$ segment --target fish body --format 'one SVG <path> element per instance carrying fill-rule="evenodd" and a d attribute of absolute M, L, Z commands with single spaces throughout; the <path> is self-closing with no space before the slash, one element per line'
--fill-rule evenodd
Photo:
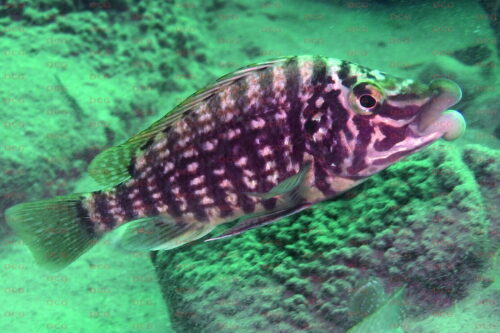
<path fill-rule="evenodd" d="M 444 111 L 461 98 L 460 87 L 448 80 L 436 80 L 427 85 L 396 77 L 349 62 L 320 56 L 293 56 L 246 67 L 227 75 L 191 96 L 165 116 L 121 145 L 108 149 L 96 157 L 89 167 L 89 173 L 104 186 L 103 190 L 85 194 L 78 194 L 14 206 L 7 211 L 7 222 L 30 247 L 38 262 L 52 269 L 60 269 L 75 259 L 104 234 L 118 228 L 124 243 L 135 249 L 153 250 L 173 248 L 204 236 L 218 225 L 239 219 L 238 225 L 218 238 L 234 235 L 255 227 L 267 224 L 348 190 L 402 158 L 422 149 L 441 137 L 451 140 L 461 135 L 465 128 L 464 120 L 457 111 Z M 68 234 L 36 237 L 43 225 L 39 221 L 42 210 L 43 220 L 62 221 Z M 48 252 L 57 254 L 55 259 L 48 257 Z"/>

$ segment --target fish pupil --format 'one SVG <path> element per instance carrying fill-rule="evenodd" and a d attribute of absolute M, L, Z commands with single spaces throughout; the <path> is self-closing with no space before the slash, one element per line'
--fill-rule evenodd
<path fill-rule="evenodd" d="M 304 127 L 305 131 L 309 134 L 313 134 L 317 131 L 318 127 L 318 123 L 315 121 L 311 120 L 307 120 L 304 125 Z"/>
<path fill-rule="evenodd" d="M 375 106 L 377 101 L 376 100 L 375 98 L 370 95 L 362 95 L 359 100 L 361 106 L 367 108 L 371 108 Z"/>

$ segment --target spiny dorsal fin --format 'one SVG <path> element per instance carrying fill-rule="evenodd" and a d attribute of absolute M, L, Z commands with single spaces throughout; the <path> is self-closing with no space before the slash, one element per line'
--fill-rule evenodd
<path fill-rule="evenodd" d="M 150 140 L 156 141 L 155 136 L 161 136 L 163 131 L 177 121 L 182 118 L 185 113 L 239 79 L 246 77 L 252 73 L 272 66 L 277 63 L 285 61 L 290 58 L 279 58 L 263 63 L 250 65 L 239 69 L 229 74 L 223 76 L 214 83 L 199 90 L 178 105 L 170 112 L 144 130 L 135 135 L 120 145 L 107 149 L 95 157 L 92 161 L 89 167 L 89 173 L 96 181 L 105 186 L 114 186 L 131 178 L 130 169 L 131 164 L 143 152 L 139 149 Z"/>
<path fill-rule="evenodd" d="M 250 65 L 239 69 L 223 76 L 213 83 L 199 90 L 187 98 L 173 109 L 173 110 L 144 130 L 129 139 L 126 143 L 133 143 L 138 141 L 144 143 L 151 138 L 178 120 L 181 119 L 184 114 L 195 106 L 219 92 L 237 80 L 247 76 L 254 72 L 270 67 L 279 62 L 284 62 L 287 58 L 282 58 L 273 60 L 263 63 Z"/>

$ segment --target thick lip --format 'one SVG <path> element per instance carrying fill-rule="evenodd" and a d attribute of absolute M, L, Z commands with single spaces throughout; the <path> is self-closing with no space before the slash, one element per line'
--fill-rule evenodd
<path fill-rule="evenodd" d="M 465 121 L 463 117 L 458 111 L 447 109 L 460 101 L 462 96 L 462 92 L 459 86 L 453 81 L 446 79 L 438 79 L 430 82 L 429 88 L 433 95 L 429 101 L 423 106 L 416 121 L 416 125 L 412 129 L 421 136 L 423 136 L 436 132 L 440 132 L 445 140 L 453 140 L 461 136 L 465 130 Z"/>

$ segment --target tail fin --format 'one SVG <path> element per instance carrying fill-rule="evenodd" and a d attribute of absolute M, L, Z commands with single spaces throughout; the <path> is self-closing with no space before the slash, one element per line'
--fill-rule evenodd
<path fill-rule="evenodd" d="M 86 211 L 82 205 L 82 201 L 85 197 L 82 193 L 57 197 L 52 199 L 18 204 L 6 210 L 5 214 L 7 223 L 22 240 L 28 245 L 38 264 L 52 271 L 57 271 L 67 266 L 95 244 L 97 237 Z"/>

